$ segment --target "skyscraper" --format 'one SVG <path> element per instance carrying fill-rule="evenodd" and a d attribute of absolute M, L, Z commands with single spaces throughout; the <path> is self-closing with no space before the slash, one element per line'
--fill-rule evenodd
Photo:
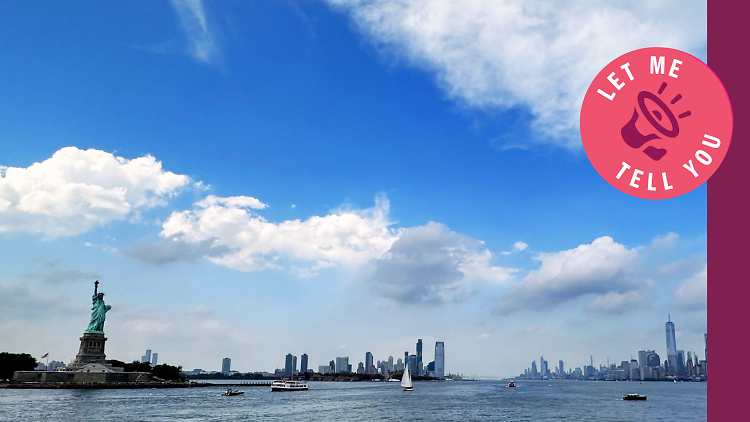
<path fill-rule="evenodd" d="M 559 363 L 559 375 L 561 375 L 565 373 L 564 369 L 564 365 L 562 360 L 560 360 Z"/>
<path fill-rule="evenodd" d="M 536 361 L 532 361 L 531 368 L 531 374 L 533 378 L 537 378 L 537 368 Z"/>
<path fill-rule="evenodd" d="M 408 365 L 409 363 L 409 369 L 412 374 L 417 374 L 418 372 L 417 359 L 416 355 L 410 355 Z"/>
<path fill-rule="evenodd" d="M 392 356 L 389 356 L 388 361 L 387 371 L 390 372 L 394 371 L 394 360 Z"/>
<path fill-rule="evenodd" d="M 335 372 L 339 373 L 343 373 L 350 372 L 348 360 L 350 358 L 346 357 L 337 357 L 336 359 L 335 368 Z"/>
<path fill-rule="evenodd" d="M 367 374 L 371 374 L 375 371 L 372 370 L 373 366 L 373 356 L 371 352 L 366 352 L 364 367 L 365 373 Z"/>
<path fill-rule="evenodd" d="M 293 374 L 294 366 L 293 368 L 294 360 L 294 356 L 290 353 L 286 355 L 285 362 L 284 373 L 286 376 L 290 376 Z"/>
<path fill-rule="evenodd" d="M 540 358 L 540 367 L 541 375 L 542 377 L 547 376 L 548 376 L 548 364 L 546 360 L 545 361 L 542 355 Z"/>
<path fill-rule="evenodd" d="M 151 349 L 147 349 L 146 352 L 147 353 L 143 356 L 142 357 L 141 361 L 142 363 L 146 363 L 151 361 Z"/>
<path fill-rule="evenodd" d="M 705 351 L 705 359 L 707 362 L 707 333 L 704 333 L 704 337 Z"/>
<path fill-rule="evenodd" d="M 222 374 L 227 375 L 228 377 L 230 370 L 231 372 L 231 359 L 229 358 L 224 358 L 222 361 Z"/>
<path fill-rule="evenodd" d="M 436 378 L 444 378 L 445 374 L 445 367 L 444 342 L 436 342 L 435 347 L 435 356 L 434 360 L 435 364 L 435 370 L 434 368 Z"/>
<path fill-rule="evenodd" d="M 292 358 L 292 375 L 296 375 L 298 373 L 297 368 L 297 358 L 298 357 L 294 356 Z"/>
<path fill-rule="evenodd" d="M 332 373 L 331 374 L 335 373 L 336 368 L 335 365 L 335 361 L 333 360 L 332 359 L 329 363 L 328 373 Z"/>
<path fill-rule="evenodd" d="M 416 346 L 416 355 L 417 363 L 416 361 L 417 372 L 418 370 L 417 375 L 422 375 L 421 372 L 423 364 L 423 356 L 422 343 L 422 339 L 418 339 Z"/>
<path fill-rule="evenodd" d="M 152 367 L 157 366 L 158 358 L 158 353 L 153 353 L 152 357 L 151 364 Z"/>
<path fill-rule="evenodd" d="M 308 355 L 306 354 L 302 354 L 301 357 L 301 361 L 300 366 L 301 364 L 300 371 L 302 373 L 306 373 L 308 370 Z"/>
<path fill-rule="evenodd" d="M 666 341 L 667 359 L 669 363 L 669 371 L 670 375 L 675 375 L 679 367 L 678 363 L 678 359 L 676 346 L 675 331 L 674 325 L 671 321 L 671 316 L 668 312 L 668 321 L 665 325 L 666 335 Z"/>
<path fill-rule="evenodd" d="M 395 369 L 397 371 L 402 371 L 404 368 L 404 364 L 402 359 L 398 357 Z"/>

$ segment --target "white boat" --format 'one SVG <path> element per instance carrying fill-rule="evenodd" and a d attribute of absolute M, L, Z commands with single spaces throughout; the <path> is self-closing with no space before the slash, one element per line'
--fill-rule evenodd
<path fill-rule="evenodd" d="M 306 383 L 302 381 L 280 380 L 272 382 L 271 391 L 275 392 L 288 391 L 301 391 L 308 390 L 308 387 Z"/>
<path fill-rule="evenodd" d="M 402 388 L 403 386 L 403 391 L 411 391 L 413 390 L 413 386 L 409 370 L 409 366 L 407 365 L 406 365 L 402 376 L 401 383 Z"/>

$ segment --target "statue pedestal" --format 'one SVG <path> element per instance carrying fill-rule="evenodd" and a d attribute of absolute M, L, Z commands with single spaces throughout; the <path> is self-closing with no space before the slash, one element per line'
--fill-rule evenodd
<path fill-rule="evenodd" d="M 91 333 L 84 333 L 80 340 L 81 342 L 79 351 L 73 364 L 78 367 L 88 364 L 93 363 L 105 364 L 105 355 L 104 351 L 106 339 L 103 334 Z"/>

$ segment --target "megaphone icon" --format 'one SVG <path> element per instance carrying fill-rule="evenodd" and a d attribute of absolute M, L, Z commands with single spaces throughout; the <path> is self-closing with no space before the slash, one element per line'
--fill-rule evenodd
<path fill-rule="evenodd" d="M 667 138 L 676 138 L 679 134 L 679 125 L 677 119 L 672 112 L 662 100 L 656 95 L 648 91 L 641 91 L 637 97 L 638 108 L 634 108 L 632 117 L 621 130 L 621 135 L 626 144 L 632 148 L 638 149 L 650 141 L 656 139 L 661 139 L 657 134 L 653 133 L 644 135 L 636 128 L 635 123 L 639 118 L 638 109 L 654 129 Z M 652 146 L 648 146 L 642 151 L 654 161 L 658 161 L 666 155 L 667 150 L 663 148 L 657 148 Z M 646 103 L 646 98 L 654 103 L 660 110 L 648 110 Z M 676 103 L 683 97 L 680 93 L 671 100 L 672 106 Z M 660 123 L 665 117 L 668 120 L 670 125 L 669 130 Z M 677 116 L 681 119 L 691 115 L 691 111 L 687 111 Z M 657 94 L 662 94 L 668 83 L 663 82 Z"/>

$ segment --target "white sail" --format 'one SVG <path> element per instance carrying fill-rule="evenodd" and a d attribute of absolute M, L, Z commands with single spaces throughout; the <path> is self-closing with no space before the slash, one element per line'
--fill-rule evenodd
<path fill-rule="evenodd" d="M 405 388 L 409 388 L 413 387 L 408 365 L 406 365 L 404 371 L 401 382 L 401 386 Z"/>

